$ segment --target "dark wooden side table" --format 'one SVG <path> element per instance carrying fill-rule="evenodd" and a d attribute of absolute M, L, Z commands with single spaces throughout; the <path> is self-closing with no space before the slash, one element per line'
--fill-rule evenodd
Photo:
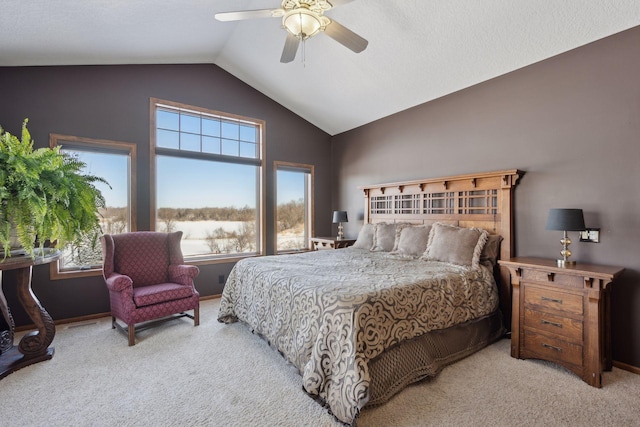
<path fill-rule="evenodd" d="M 312 250 L 327 249 L 337 249 L 349 247 L 355 243 L 355 240 L 351 239 L 344 239 L 338 240 L 337 237 L 314 237 L 310 239 L 311 241 Z"/>
<path fill-rule="evenodd" d="M 4 259 L 0 258 L 0 311 L 9 329 L 0 332 L 0 379 L 19 369 L 38 362 L 51 359 L 54 353 L 54 348 L 48 346 L 52 343 L 55 333 L 55 326 L 51 317 L 38 301 L 31 288 L 32 269 L 34 265 L 39 265 L 51 263 L 60 257 L 60 252 L 52 249 L 44 249 L 44 252 L 36 250 L 36 257 L 32 258 L 26 255 L 9 257 Z M 14 333 L 15 325 L 2 288 L 2 272 L 7 270 L 17 270 L 17 293 L 18 299 L 26 312 L 34 323 L 37 329 L 24 335 L 18 346 L 14 346 Z"/>
<path fill-rule="evenodd" d="M 568 267 L 558 267 L 555 260 L 520 257 L 498 262 L 509 269 L 513 288 L 511 356 L 522 359 L 534 358 L 547 360 L 563 366 L 578 375 L 591 386 L 602 387 L 602 372 L 612 370 L 610 307 L 610 286 L 623 272 L 624 268 L 579 263 Z"/>

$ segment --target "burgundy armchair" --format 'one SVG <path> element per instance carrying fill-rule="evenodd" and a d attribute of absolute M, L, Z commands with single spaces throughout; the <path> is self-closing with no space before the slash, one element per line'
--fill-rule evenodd
<path fill-rule="evenodd" d="M 167 233 L 142 231 L 110 235 L 106 234 L 101 237 L 103 256 L 103 276 L 109 291 L 112 320 L 112 328 L 117 328 L 128 335 L 129 346 L 135 345 L 135 333 L 155 324 L 151 320 L 188 317 L 194 320 L 194 325 L 199 326 L 199 294 L 194 286 L 193 280 L 200 273 L 197 266 L 185 265 L 180 246 L 182 231 Z M 126 323 L 127 331 L 118 323 L 116 319 Z M 193 316 L 184 312 L 193 309 Z"/>

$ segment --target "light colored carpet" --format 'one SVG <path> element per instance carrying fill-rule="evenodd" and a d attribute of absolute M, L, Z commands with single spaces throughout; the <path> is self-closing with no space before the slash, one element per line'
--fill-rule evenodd
<path fill-rule="evenodd" d="M 0 425 L 13 426 L 339 426 L 322 407 L 302 391 L 300 374 L 274 350 L 242 324 L 224 325 L 216 322 L 219 300 L 207 300 L 201 304 L 201 325 L 197 328 L 185 318 L 140 333 L 135 347 L 128 347 L 125 336 L 110 328 L 110 318 L 59 327 L 54 342 L 54 359 L 19 370 L 0 381 Z M 409 387 L 382 406 L 364 409 L 357 426 L 502 426 L 531 425 L 550 426 L 630 426 L 640 424 L 640 376 L 616 368 L 604 375 L 602 390 L 591 387 L 572 374 L 546 362 L 517 360 L 509 357 L 509 340 L 501 341 L 447 368 L 434 379 Z"/>

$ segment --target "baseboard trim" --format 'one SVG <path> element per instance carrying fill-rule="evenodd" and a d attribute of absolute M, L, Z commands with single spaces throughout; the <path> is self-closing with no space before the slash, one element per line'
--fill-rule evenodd
<path fill-rule="evenodd" d="M 612 363 L 613 365 L 614 366 L 620 369 L 628 371 L 640 375 L 640 368 L 638 367 L 614 360 Z"/>
<path fill-rule="evenodd" d="M 54 320 L 54 324 L 57 326 L 71 323 L 92 321 L 98 319 L 111 316 L 111 312 L 105 312 L 101 313 L 98 313 L 87 315 L 69 318 Z M 33 324 L 26 325 L 15 327 L 15 332 L 20 332 L 29 330 L 33 330 L 36 326 Z M 214 294 L 200 297 L 200 301 L 216 299 L 221 298 L 221 294 Z"/>

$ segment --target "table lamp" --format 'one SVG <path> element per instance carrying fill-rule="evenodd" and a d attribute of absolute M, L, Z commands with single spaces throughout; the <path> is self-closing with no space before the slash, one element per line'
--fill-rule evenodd
<path fill-rule="evenodd" d="M 348 222 L 347 212 L 345 211 L 334 211 L 333 214 L 333 222 L 334 224 L 338 223 L 338 231 L 337 240 L 343 240 L 344 236 L 343 231 L 343 227 L 342 223 L 344 222 Z"/>
<path fill-rule="evenodd" d="M 569 259 L 572 253 L 569 249 L 569 247 L 571 240 L 568 236 L 568 231 L 581 231 L 586 229 L 582 209 L 550 209 L 547 220 L 546 229 L 549 230 L 559 230 L 565 232 L 560 242 L 564 246 L 560 253 L 564 259 L 558 259 L 557 263 L 559 267 L 565 267 L 575 265 L 575 261 Z"/>

